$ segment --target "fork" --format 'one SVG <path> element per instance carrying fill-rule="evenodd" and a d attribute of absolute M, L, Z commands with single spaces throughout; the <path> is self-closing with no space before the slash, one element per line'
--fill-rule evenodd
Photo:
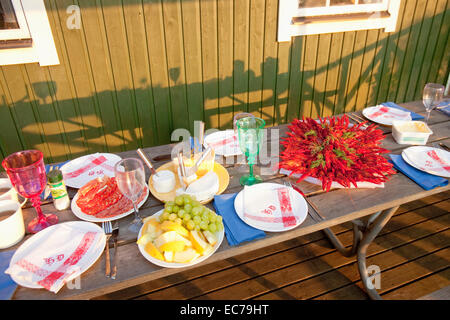
<path fill-rule="evenodd" d="M 109 277 L 111 272 L 110 261 L 109 244 L 109 240 L 112 234 L 112 228 L 110 220 L 102 223 L 102 227 L 106 235 L 106 253 L 105 251 L 106 259 L 105 272 L 105 276 Z"/>
<path fill-rule="evenodd" d="M 113 265 L 112 268 L 111 278 L 114 279 L 116 278 L 117 270 L 117 238 L 119 231 L 119 224 L 116 220 L 112 228 L 112 236 L 114 247 Z"/>

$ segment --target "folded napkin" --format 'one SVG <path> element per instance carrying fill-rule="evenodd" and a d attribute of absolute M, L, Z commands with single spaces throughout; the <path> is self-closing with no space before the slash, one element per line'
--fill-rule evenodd
<path fill-rule="evenodd" d="M 15 279 L 20 279 L 22 283 L 27 283 L 31 285 L 42 287 L 52 292 L 56 293 L 69 281 L 80 275 L 83 266 L 89 265 L 92 261 L 92 256 L 106 237 L 104 233 L 87 231 L 71 224 L 57 224 L 54 228 L 49 236 L 39 238 L 23 249 L 18 260 L 4 272 L 11 275 Z"/>
<path fill-rule="evenodd" d="M 230 245 L 233 246 L 237 245 L 243 242 L 248 241 L 259 239 L 265 237 L 265 232 L 261 230 L 252 227 L 248 225 L 240 219 L 236 212 L 234 208 L 234 201 L 238 193 L 234 193 L 232 194 L 226 194 L 218 195 L 214 196 L 214 201 L 213 205 L 217 213 L 219 213 L 223 218 L 225 230 L 225 234 Z"/>
<path fill-rule="evenodd" d="M 69 162 L 71 160 L 69 160 L 56 164 L 48 165 L 50 164 L 45 165 L 45 168 L 47 174 L 50 170 L 50 167 L 53 167 L 52 170 L 59 169 L 65 164 Z M 45 193 L 45 188 L 44 190 L 41 194 L 40 199 L 41 197 L 41 201 L 47 200 L 52 198 L 51 193 L 50 191 L 48 195 L 45 199 L 44 197 Z"/>
<path fill-rule="evenodd" d="M 421 115 L 411 111 L 394 103 L 395 102 L 385 102 L 380 104 L 387 106 L 388 107 L 394 108 L 405 111 L 406 112 L 410 112 L 410 113 L 412 120 L 419 120 L 424 119 L 424 116 Z"/>
<path fill-rule="evenodd" d="M 252 193 L 248 196 L 248 191 L 250 187 L 246 186 L 244 188 L 243 198 L 245 211 L 244 212 L 244 217 L 252 222 L 253 226 L 258 226 L 262 229 L 268 230 L 281 229 L 295 226 L 300 218 L 294 213 L 291 192 L 292 189 L 279 184 L 279 186 L 268 189 L 263 188 L 258 190 L 257 194 Z"/>
<path fill-rule="evenodd" d="M 400 171 L 423 188 L 423 189 L 428 190 L 433 189 L 437 187 L 445 186 L 448 184 L 448 180 L 445 178 L 430 174 L 426 172 L 417 169 L 413 167 L 404 161 L 401 155 L 390 154 L 391 161 L 389 162 L 393 163 L 395 168 Z"/>
<path fill-rule="evenodd" d="M 13 296 L 14 292 L 17 287 L 17 285 L 11 278 L 8 274 L 5 274 L 5 271 L 9 266 L 11 258 L 15 252 L 15 250 L 4 251 L 0 252 L 0 300 L 9 300 Z"/>
<path fill-rule="evenodd" d="M 438 110 L 445 114 L 445 115 L 450 116 L 450 100 L 446 100 L 437 105 L 437 110 Z"/>

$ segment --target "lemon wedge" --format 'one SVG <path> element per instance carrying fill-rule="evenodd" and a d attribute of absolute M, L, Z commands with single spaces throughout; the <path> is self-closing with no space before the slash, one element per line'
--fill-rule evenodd
<path fill-rule="evenodd" d="M 186 237 L 189 235 L 189 231 L 181 225 L 173 221 L 167 220 L 160 225 L 160 228 L 165 231 L 175 231 L 181 235 Z"/>
<path fill-rule="evenodd" d="M 148 233 L 144 233 L 137 241 L 138 246 L 139 245 L 143 245 L 144 246 L 148 243 L 154 240 L 152 234 Z"/>
<path fill-rule="evenodd" d="M 148 242 L 145 247 L 145 251 L 151 256 L 157 259 L 164 261 L 164 257 L 158 249 L 154 246 L 152 242 Z"/>
<path fill-rule="evenodd" d="M 173 241 L 167 242 L 160 246 L 159 249 L 159 250 L 163 251 L 167 251 L 178 252 L 183 251 L 185 247 L 185 243 L 184 241 L 177 240 Z"/>
<path fill-rule="evenodd" d="M 159 248 L 166 243 L 173 241 L 183 241 L 187 247 L 191 247 L 192 245 L 191 241 L 182 236 L 175 231 L 167 231 L 162 234 L 154 240 L 154 245 L 158 248 Z"/>

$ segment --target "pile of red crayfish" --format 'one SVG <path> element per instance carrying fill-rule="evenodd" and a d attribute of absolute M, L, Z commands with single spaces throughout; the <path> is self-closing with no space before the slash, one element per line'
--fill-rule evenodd
<path fill-rule="evenodd" d="M 322 183 L 323 190 L 329 191 L 333 181 L 347 187 L 353 185 L 357 187 L 357 182 L 371 182 L 377 184 L 387 181 L 387 176 L 395 173 L 392 166 L 381 154 L 389 151 L 379 146 L 384 138 L 382 131 L 373 124 L 369 125 L 366 129 L 362 128 L 363 123 L 351 126 L 348 116 L 339 117 L 321 118 L 317 121 L 311 118 L 296 119 L 289 125 L 287 135 L 280 143 L 284 146 L 279 167 L 291 171 L 291 174 L 300 174 L 299 182 L 309 176 L 319 179 Z"/>

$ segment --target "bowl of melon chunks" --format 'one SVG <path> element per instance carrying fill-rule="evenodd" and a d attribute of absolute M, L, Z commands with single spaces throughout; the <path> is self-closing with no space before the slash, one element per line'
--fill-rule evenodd
<path fill-rule="evenodd" d="M 210 209 L 200 203 L 191 196 L 185 195 L 179 195 L 172 201 L 165 203 L 164 209 L 144 219 L 144 223 L 138 235 L 137 242 L 141 254 L 149 261 L 161 267 L 178 268 L 189 266 L 199 263 L 209 257 L 218 249 L 224 238 L 224 230 L 222 217 Z"/>

